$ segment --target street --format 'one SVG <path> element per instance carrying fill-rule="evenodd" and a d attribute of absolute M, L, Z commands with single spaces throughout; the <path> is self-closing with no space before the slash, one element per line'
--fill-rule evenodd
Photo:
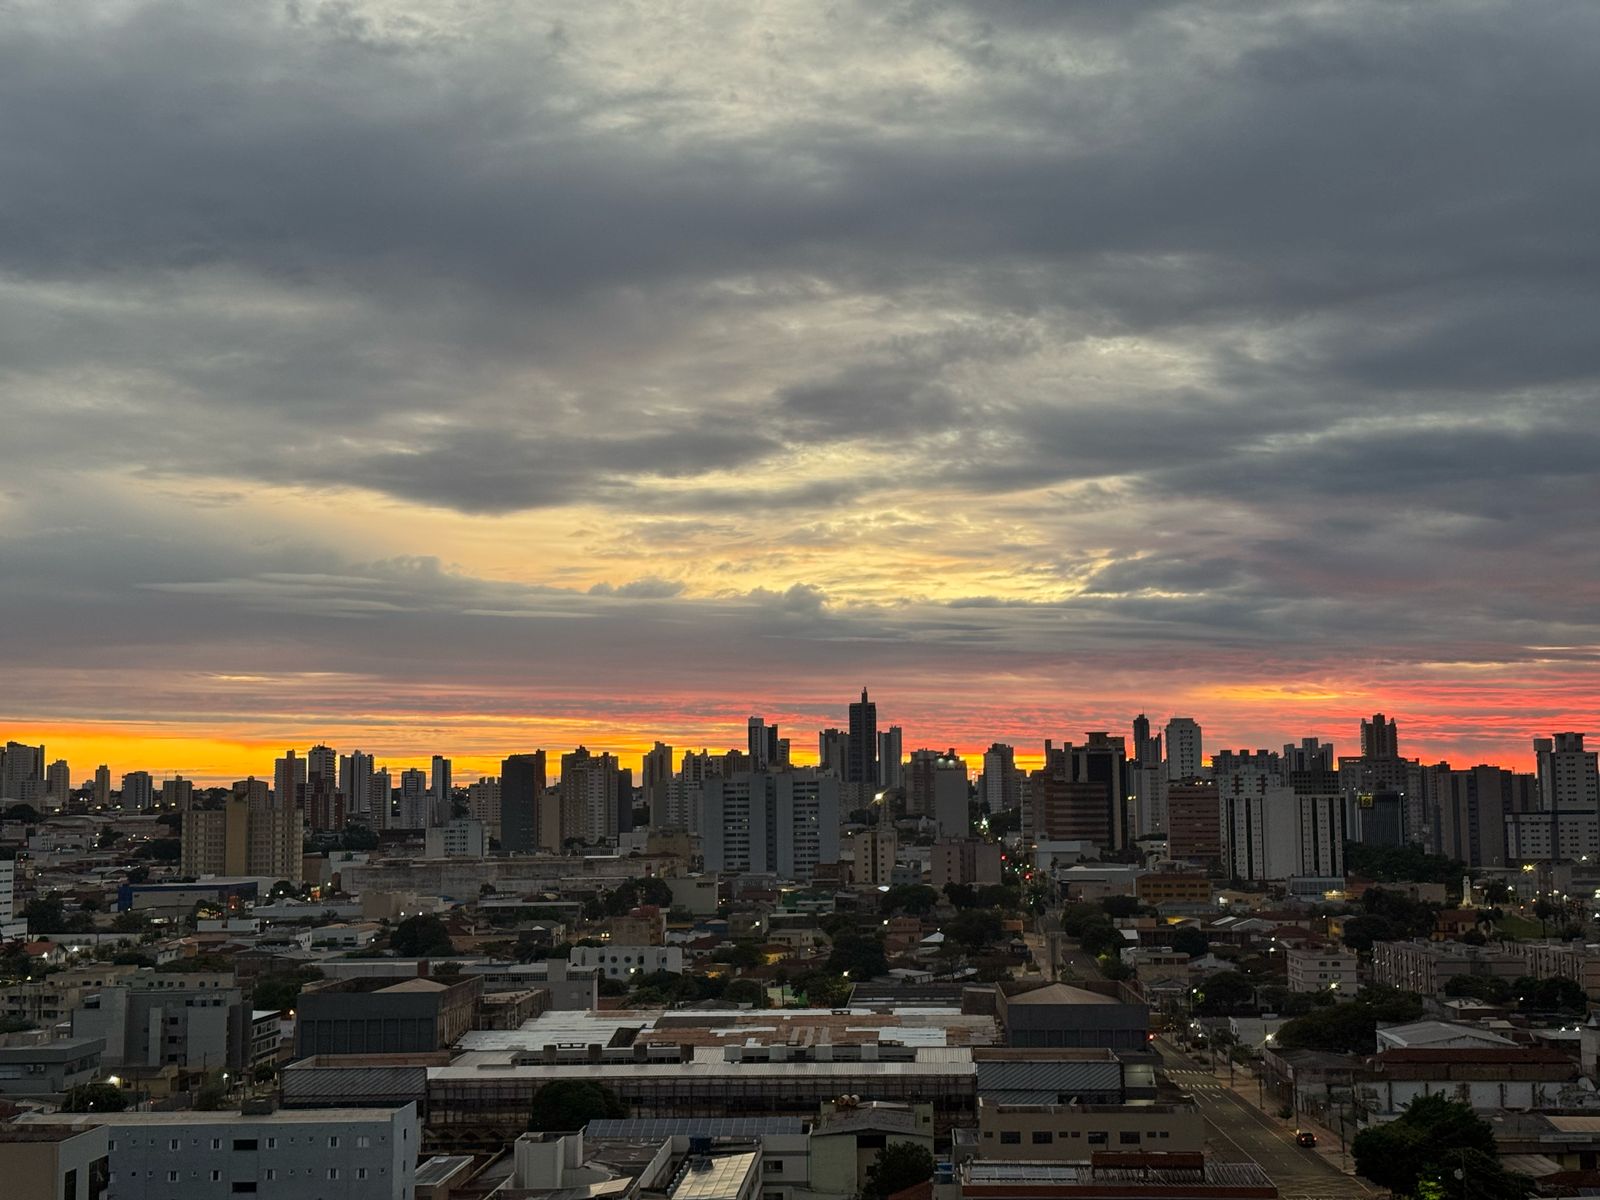
<path fill-rule="evenodd" d="M 1167 1075 L 1175 1085 L 1192 1096 L 1207 1121 L 1209 1150 L 1222 1161 L 1254 1160 L 1267 1172 L 1284 1200 L 1357 1200 L 1376 1194 L 1363 1181 L 1342 1172 L 1321 1152 L 1295 1145 L 1293 1129 L 1267 1116 L 1202 1065 L 1184 1057 L 1163 1041 L 1156 1042 Z"/>

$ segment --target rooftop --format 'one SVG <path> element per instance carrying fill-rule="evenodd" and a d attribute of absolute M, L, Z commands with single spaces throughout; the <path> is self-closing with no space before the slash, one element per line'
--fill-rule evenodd
<path fill-rule="evenodd" d="M 1113 997 L 1062 983 L 1055 983 L 1007 997 L 1008 1005 L 1109 1005 L 1122 1003 Z"/>

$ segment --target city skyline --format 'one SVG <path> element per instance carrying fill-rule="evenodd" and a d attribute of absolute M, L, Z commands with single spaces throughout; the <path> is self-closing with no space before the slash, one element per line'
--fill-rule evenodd
<path fill-rule="evenodd" d="M 358 749 L 392 772 L 428 768 L 433 758 L 441 755 L 452 763 L 456 786 L 463 787 L 476 777 L 497 775 L 501 762 L 509 755 L 543 750 L 554 764 L 559 756 L 580 747 L 617 756 L 623 765 L 637 768 L 654 747 L 664 742 L 673 749 L 674 771 L 685 752 L 744 752 L 751 713 L 736 721 L 694 726 L 705 738 L 676 736 L 657 730 L 591 728 L 571 744 L 553 740 L 497 743 L 476 752 L 460 752 L 448 726 L 435 729 L 439 739 L 410 749 L 391 749 L 372 735 L 377 727 L 340 726 L 347 734 L 304 734 L 277 740 L 231 743 L 199 741 L 181 743 L 220 747 L 226 754 L 208 768 L 198 759 L 181 766 L 158 761 L 164 739 L 78 740 L 71 735 L 35 736 L 26 723 L 0 729 L 0 740 L 45 746 L 47 761 L 65 759 L 71 764 L 74 788 L 90 778 L 95 765 L 106 764 L 114 780 L 129 771 L 149 771 L 157 784 L 175 774 L 203 786 L 229 783 L 250 776 L 271 779 L 275 760 L 289 750 L 302 756 L 313 746 L 324 743 L 341 755 Z M 1273 752 L 1307 737 L 1331 745 L 1337 758 L 1355 758 L 1362 754 L 1361 730 L 1373 712 L 1359 713 L 1337 726 L 1283 728 L 1253 740 L 1231 738 L 1194 712 L 1151 714 L 1147 709 L 1119 721 L 1028 729 L 1018 726 L 971 741 L 959 738 L 923 737 L 891 707 L 882 725 L 906 728 L 902 751 L 955 749 L 966 761 L 972 778 L 980 773 L 984 753 L 993 743 L 1013 746 L 1017 768 L 1030 772 L 1043 764 L 1043 740 L 1079 742 L 1095 730 L 1123 738 L 1130 761 L 1136 753 L 1131 734 L 1135 716 L 1147 715 L 1159 735 L 1170 719 L 1197 719 L 1202 739 L 1202 762 L 1208 765 L 1216 752 L 1264 749 Z M 1432 744 L 1413 735 L 1419 717 L 1380 711 L 1399 726 L 1400 756 L 1429 765 L 1446 761 L 1457 769 L 1487 764 L 1525 773 L 1536 768 L 1533 741 L 1572 727 L 1554 723 L 1508 738 L 1504 756 L 1471 759 L 1432 752 Z M 784 730 L 794 766 L 819 766 L 818 734 L 845 722 L 804 710 L 767 705 L 757 714 Z M 109 747 L 116 751 L 110 758 L 82 751 Z"/>
<path fill-rule="evenodd" d="M 1600 181 L 1583 118 L 1600 100 L 1588 47 L 1600 30 L 1594 5 L 1485 3 L 1464 11 L 1351 0 L 1315 5 L 704 5 L 196 4 L 13 5 L 0 46 L 8 216 L 0 241 L 5 476 L 0 481 L 0 729 L 80 760 L 223 776 L 277 748 L 324 738 L 414 763 L 441 746 L 469 764 L 529 746 L 737 745 L 749 711 L 796 730 L 845 723 L 844 700 L 866 679 L 914 744 L 965 749 L 1120 728 L 1137 710 L 1190 713 L 1235 746 L 1308 733 L 1350 746 L 1354 718 L 1378 709 L 1400 713 L 1418 755 L 1526 766 L 1529 738 L 1551 729 L 1600 729 L 1600 547 L 1581 514 L 1600 506 L 1598 293 L 1582 268 L 1600 249 L 1586 197 Z"/>

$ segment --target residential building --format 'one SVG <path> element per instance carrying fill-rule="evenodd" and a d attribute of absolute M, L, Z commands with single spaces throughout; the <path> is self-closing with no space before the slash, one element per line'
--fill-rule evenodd
<path fill-rule="evenodd" d="M 9 740 L 0 751 L 0 803 L 26 803 L 42 809 L 45 793 L 45 747 L 28 745 Z"/>
<path fill-rule="evenodd" d="M 123 774 L 121 784 L 121 806 L 125 811 L 148 812 L 154 808 L 155 795 L 153 779 L 148 771 L 138 770 Z"/>
<path fill-rule="evenodd" d="M 1526 956 L 1526 974 L 1538 979 L 1563 978 L 1577 983 L 1591 1000 L 1600 1000 L 1600 945 L 1571 941 L 1533 941 L 1520 944 Z"/>
<path fill-rule="evenodd" d="M 1088 733 L 1084 744 L 1055 746 L 1049 739 L 1045 743 L 1044 766 L 1030 777 L 1030 803 L 1024 810 L 1024 836 L 1039 840 L 1086 840 L 1105 850 L 1121 850 L 1126 844 L 1128 834 L 1123 786 L 1124 739 L 1097 731 Z"/>
<path fill-rule="evenodd" d="M 349 755 L 340 756 L 338 790 L 344 794 L 348 815 L 372 819 L 375 809 L 380 817 L 386 812 L 389 800 L 385 782 L 382 796 L 376 794 L 374 760 L 372 755 L 354 749 Z M 380 828 L 386 823 L 380 819 L 376 823 Z"/>
<path fill-rule="evenodd" d="M 1522 952 L 1487 946 L 1474 946 L 1458 942 L 1408 941 L 1380 941 L 1373 944 L 1369 982 L 1424 996 L 1436 995 L 1451 978 L 1461 975 L 1491 976 L 1510 981 L 1526 973 L 1526 963 Z"/>
<path fill-rule="evenodd" d="M 273 795 L 280 803 L 301 804 L 305 793 L 308 775 L 308 760 L 297 755 L 296 750 L 290 749 L 274 763 Z M 128 807 L 127 798 L 124 794 L 123 807 Z"/>
<path fill-rule="evenodd" d="M 767 725 L 762 716 L 752 714 L 747 723 L 747 751 L 753 770 L 766 771 L 780 765 L 778 752 L 779 730 L 777 724 Z"/>
<path fill-rule="evenodd" d="M 1353 996 L 1359 988 L 1357 955 L 1340 947 L 1289 946 L 1284 951 L 1287 973 L 1287 985 L 1290 991 L 1300 993 L 1312 993 L 1334 991 Z"/>
<path fill-rule="evenodd" d="M 1022 777 L 1015 764 L 1015 749 L 1009 745 L 994 742 L 983 754 L 979 799 L 987 805 L 989 811 L 994 813 L 1010 811 L 1020 807 L 1020 790 Z"/>
<path fill-rule="evenodd" d="M 876 756 L 877 752 L 877 718 L 876 705 L 870 701 L 867 689 L 863 687 L 860 701 L 849 705 L 849 733 L 844 781 L 864 789 L 876 789 L 878 776 Z"/>
<path fill-rule="evenodd" d="M 93 777 L 92 794 L 93 806 L 100 811 L 110 806 L 111 791 L 111 774 L 109 768 L 106 764 L 100 764 L 96 769 Z"/>
<path fill-rule="evenodd" d="M 1576 732 L 1562 732 L 1547 738 L 1535 738 L 1534 743 L 1541 808 L 1547 810 L 1600 808 L 1600 775 L 1597 771 L 1598 752 L 1584 749 L 1584 734 Z"/>
<path fill-rule="evenodd" d="M 1600 810 L 1590 806 L 1579 808 L 1549 809 L 1508 814 L 1505 818 L 1506 865 L 1563 861 L 1600 861 Z"/>
<path fill-rule="evenodd" d="M 669 828 L 669 808 L 674 771 L 673 746 L 657 741 L 651 750 L 642 755 L 640 777 L 643 800 L 649 814 L 649 823 L 652 828 Z"/>
<path fill-rule="evenodd" d="M 18 1200 L 99 1200 L 107 1194 L 110 1177 L 108 1132 L 104 1127 L 85 1125 L 81 1127 L 9 1124 L 0 1126 L 0 1179 L 6 1180 L 7 1194 Z"/>
<path fill-rule="evenodd" d="M 48 808 L 58 810 L 65 806 L 72 792 L 71 772 L 68 761 L 63 758 L 51 762 L 46 771 L 45 784 L 45 796 Z"/>
<path fill-rule="evenodd" d="M 1217 784 L 1211 780 L 1193 779 L 1166 785 L 1165 815 L 1169 857 L 1175 861 L 1204 865 L 1220 865 L 1223 855 L 1222 828 L 1222 805 Z"/>
<path fill-rule="evenodd" d="M 193 802 L 193 782 L 180 776 L 176 776 L 163 782 L 161 796 L 163 807 L 180 813 L 188 811 Z"/>
<path fill-rule="evenodd" d="M 440 827 L 450 820 L 453 814 L 452 761 L 448 758 L 436 754 L 431 757 L 430 766 L 428 828 Z"/>
<path fill-rule="evenodd" d="M 886 790 L 904 787 L 903 729 L 897 724 L 878 734 L 878 784 L 881 789 Z"/>
<path fill-rule="evenodd" d="M 968 804 L 968 779 L 966 765 L 954 749 L 943 752 L 927 749 L 912 751 L 907 772 L 907 814 L 925 816 L 935 822 L 937 836 L 943 838 L 964 838 L 969 834 L 971 825 Z"/>
<path fill-rule="evenodd" d="M 232 1200 L 240 1194 L 277 1194 L 361 1200 L 415 1200 L 415 1168 L 421 1133 L 415 1104 L 401 1106 L 264 1111 L 197 1111 L 35 1114 L 25 1119 L 24 1130 L 57 1127 L 78 1132 L 95 1129 L 106 1136 L 111 1192 L 119 1200 L 168 1200 L 180 1194 L 188 1200 Z"/>
<path fill-rule="evenodd" d="M 819 768 L 844 781 L 848 767 L 849 749 L 849 736 L 847 731 L 834 728 L 819 730 Z"/>
<path fill-rule="evenodd" d="M 1201 777 L 1203 772 L 1202 735 L 1201 727 L 1194 719 L 1185 717 L 1173 717 L 1166 724 L 1164 734 L 1166 752 L 1167 776 L 1169 782 L 1180 782 Z"/>
<path fill-rule="evenodd" d="M 8 940 L 25 937 L 27 931 L 26 921 L 18 916 L 15 901 L 15 863 L 13 859 L 0 860 L 0 940 Z"/>
<path fill-rule="evenodd" d="M 433 804 L 428 773 L 420 769 L 412 768 L 401 771 L 392 827 L 411 831 L 424 830 L 429 826 Z"/>
<path fill-rule="evenodd" d="M 618 834 L 632 829 L 631 772 L 625 796 L 619 786 L 622 776 L 617 758 L 609 753 L 594 754 L 582 745 L 561 757 L 560 804 L 562 841 L 579 840 L 591 845 L 615 842 Z"/>
<path fill-rule="evenodd" d="M 488 835 L 482 822 L 471 818 L 460 818 L 451 820 L 442 826 L 424 830 L 424 845 L 426 858 L 462 857 L 484 859 L 488 852 Z"/>
<path fill-rule="evenodd" d="M 1205 874 L 1172 870 L 1143 872 L 1134 878 L 1134 894 L 1141 904 L 1159 907 L 1168 906 L 1179 908 L 1209 906 L 1212 895 L 1211 881 Z"/>
<path fill-rule="evenodd" d="M 546 755 L 542 749 L 531 753 L 515 754 L 503 759 L 499 783 L 500 818 L 500 841 L 502 849 L 513 854 L 531 854 L 540 849 L 560 849 L 559 827 L 554 845 L 539 840 L 540 825 L 539 812 L 544 803 L 546 787 Z"/>
<path fill-rule="evenodd" d="M 0 1045 L 0 1097 L 45 1099 L 58 1098 L 72 1088 L 95 1081 L 98 1077 L 104 1043 L 98 1039 L 71 1037 L 34 1044 Z"/>
<path fill-rule="evenodd" d="M 838 862 L 839 780 L 811 768 L 773 773 L 740 771 L 725 779 L 708 779 L 702 787 L 703 807 L 702 852 L 706 872 L 769 873 L 787 880 L 810 881 L 817 864 Z"/>
<path fill-rule="evenodd" d="M 501 785 L 498 777 L 484 776 L 467 786 L 467 804 L 469 817 L 482 823 L 485 828 L 486 836 L 497 841 L 501 840 Z"/>
<path fill-rule="evenodd" d="M 103 1042 L 103 1063 L 127 1071 L 154 1071 L 170 1066 L 208 1070 L 238 1070 L 248 1066 L 251 1008 L 238 987 L 208 985 L 216 982 L 203 979 L 187 980 L 180 974 L 167 980 L 150 978 L 148 971 L 90 994 L 71 1014 L 72 1037 Z"/>
<path fill-rule="evenodd" d="M 684 952 L 681 946 L 619 944 L 613 941 L 599 946 L 576 945 L 572 948 L 569 961 L 575 967 L 593 967 L 606 977 L 626 981 L 635 976 L 643 976 L 663 971 L 673 974 L 682 974 L 685 966 Z"/>
<path fill-rule="evenodd" d="M 1452 770 L 1447 762 L 1424 769 L 1423 789 L 1429 815 L 1429 851 L 1453 858 L 1475 868 L 1508 866 L 1511 862 L 1506 851 L 1507 816 L 1539 808 L 1537 776 L 1517 774 L 1499 767 L 1482 765 L 1463 770 Z"/>
<path fill-rule="evenodd" d="M 891 886 L 897 852 L 897 838 L 891 826 L 878 825 L 856 833 L 849 839 L 852 857 L 851 870 L 852 882 L 858 885 L 873 886 Z"/>
<path fill-rule="evenodd" d="M 1369 720 L 1362 720 L 1360 724 L 1360 738 L 1361 756 L 1365 758 L 1385 758 L 1390 759 L 1399 758 L 1397 726 L 1395 720 L 1385 718 L 1384 714 L 1378 713 Z"/>
<path fill-rule="evenodd" d="M 1002 848 L 999 844 L 967 839 L 946 839 L 934 843 L 930 863 L 930 881 L 933 887 L 940 889 L 951 883 L 981 886 L 1000 884 L 1002 877 Z"/>

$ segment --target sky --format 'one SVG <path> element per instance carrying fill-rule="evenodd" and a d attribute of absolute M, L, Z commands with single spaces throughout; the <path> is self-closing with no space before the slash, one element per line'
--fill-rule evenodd
<path fill-rule="evenodd" d="M 0 737 L 43 744 L 84 779 L 98 762 L 212 780 L 265 773 L 285 746 L 359 747 L 400 768 L 448 752 L 461 779 L 525 749 L 739 746 L 750 712 L 776 720 L 803 759 L 863 685 L 912 747 L 1040 746 L 1150 716 L 1194 715 L 1212 751 L 1320 736 L 1353 754 L 1360 715 L 1395 715 L 1405 754 L 1530 768 L 1533 736 L 1599 728 L 1600 298 L 1599 8 L 1591 3 L 922 2 L 252 3 L 15 0 L 0 9 Z"/>

